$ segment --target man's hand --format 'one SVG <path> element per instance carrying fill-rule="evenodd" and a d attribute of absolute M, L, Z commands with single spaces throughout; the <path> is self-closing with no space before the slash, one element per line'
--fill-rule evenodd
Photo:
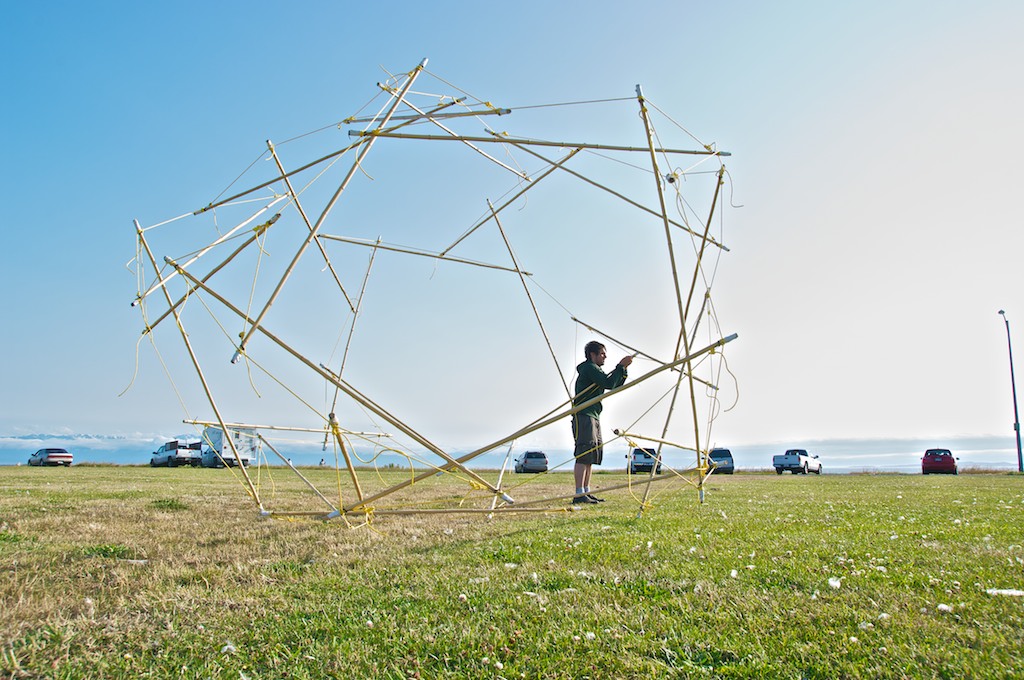
<path fill-rule="evenodd" d="M 625 357 L 618 362 L 618 364 L 624 367 L 630 366 L 633 361 L 634 356 L 630 355 Z"/>

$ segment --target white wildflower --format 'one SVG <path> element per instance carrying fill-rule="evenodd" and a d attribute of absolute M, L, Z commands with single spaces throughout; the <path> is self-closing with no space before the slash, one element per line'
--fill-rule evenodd
<path fill-rule="evenodd" d="M 839 589 L 842 584 L 839 578 L 832 577 L 828 579 L 828 584 L 831 588 L 835 589 Z"/>
<path fill-rule="evenodd" d="M 505 563 L 504 566 L 505 568 L 510 570 L 515 569 L 519 566 L 518 564 L 514 563 Z"/>
<path fill-rule="evenodd" d="M 867 621 L 865 621 L 858 624 L 858 629 L 867 631 L 874 629 L 874 624 Z"/>
<path fill-rule="evenodd" d="M 592 632 L 587 631 L 584 635 L 584 637 L 588 640 L 594 640 L 597 636 Z"/>
<path fill-rule="evenodd" d="M 936 607 L 939 612 L 948 613 L 953 611 L 951 606 L 950 606 L 946 604 L 940 604 Z"/>
<path fill-rule="evenodd" d="M 468 596 L 464 593 L 460 593 L 458 596 L 458 600 L 461 602 L 465 602 L 468 600 Z"/>
<path fill-rule="evenodd" d="M 734 579 L 738 578 L 738 572 L 736 569 L 732 569 L 730 573 L 730 577 Z"/>
<path fill-rule="evenodd" d="M 892 617 L 887 613 L 882 612 L 884 613 L 879 614 L 878 619 L 881 621 L 886 621 L 890 619 Z"/>
<path fill-rule="evenodd" d="M 857 637 L 853 636 L 852 635 L 849 639 L 850 642 L 854 644 L 855 644 L 859 643 L 859 639 Z"/>
<path fill-rule="evenodd" d="M 221 652 L 223 654 L 233 654 L 237 652 L 237 648 L 229 641 L 222 647 Z"/>
<path fill-rule="evenodd" d="M 371 620 L 367 620 L 366 622 L 366 626 L 369 628 L 373 628 L 374 626 L 374 622 Z"/>
<path fill-rule="evenodd" d="M 497 660 L 494 664 L 495 669 L 500 670 L 504 669 L 503 663 Z"/>

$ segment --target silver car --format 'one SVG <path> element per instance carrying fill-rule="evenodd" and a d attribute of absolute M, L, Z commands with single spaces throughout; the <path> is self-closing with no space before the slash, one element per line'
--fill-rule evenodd
<path fill-rule="evenodd" d="M 71 466 L 73 461 L 73 455 L 66 450 L 61 448 L 44 448 L 34 452 L 29 458 L 27 463 L 31 466 Z"/>
<path fill-rule="evenodd" d="M 546 454 L 540 451 L 528 451 L 519 455 L 515 460 L 515 464 L 514 469 L 516 473 L 540 473 L 548 471 L 548 460 Z"/>

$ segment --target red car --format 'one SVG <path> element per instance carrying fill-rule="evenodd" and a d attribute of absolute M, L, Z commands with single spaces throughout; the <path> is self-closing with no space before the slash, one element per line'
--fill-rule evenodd
<path fill-rule="evenodd" d="M 957 464 L 957 460 L 948 449 L 927 449 L 921 461 L 922 463 L 922 474 L 932 474 L 936 473 L 945 474 L 958 474 Z"/>

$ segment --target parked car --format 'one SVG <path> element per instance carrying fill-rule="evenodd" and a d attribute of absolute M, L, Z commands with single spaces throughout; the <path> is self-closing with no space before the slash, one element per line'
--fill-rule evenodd
<path fill-rule="evenodd" d="M 921 461 L 922 465 L 922 474 L 958 474 L 957 460 L 953 455 L 949 449 L 927 449 Z"/>
<path fill-rule="evenodd" d="M 629 473 L 650 473 L 655 466 L 657 455 L 656 449 L 652 448 L 634 448 L 629 457 Z M 662 474 L 662 464 L 660 460 L 657 460 L 657 465 L 656 474 Z"/>
<path fill-rule="evenodd" d="M 201 457 L 201 441 L 186 443 L 175 440 L 166 443 L 151 454 L 150 465 L 154 467 L 163 466 L 169 467 L 186 466 L 199 466 Z"/>
<path fill-rule="evenodd" d="M 35 451 L 29 458 L 27 463 L 31 466 L 56 466 L 60 465 L 67 466 L 71 466 L 73 461 L 73 454 L 62 448 L 45 448 Z"/>
<path fill-rule="evenodd" d="M 709 457 L 716 465 L 712 473 L 725 474 L 734 474 L 734 461 L 730 450 L 723 448 L 716 448 L 711 450 Z"/>
<path fill-rule="evenodd" d="M 809 454 L 806 450 L 798 449 L 791 449 L 780 455 L 773 456 L 773 466 L 776 472 L 780 475 L 787 470 L 791 471 L 793 474 L 813 472 L 817 474 L 821 474 L 822 466 L 817 454 Z"/>
<path fill-rule="evenodd" d="M 515 459 L 514 467 L 515 473 L 541 473 L 548 471 L 548 460 L 546 454 L 540 451 L 528 451 L 521 454 Z"/>

